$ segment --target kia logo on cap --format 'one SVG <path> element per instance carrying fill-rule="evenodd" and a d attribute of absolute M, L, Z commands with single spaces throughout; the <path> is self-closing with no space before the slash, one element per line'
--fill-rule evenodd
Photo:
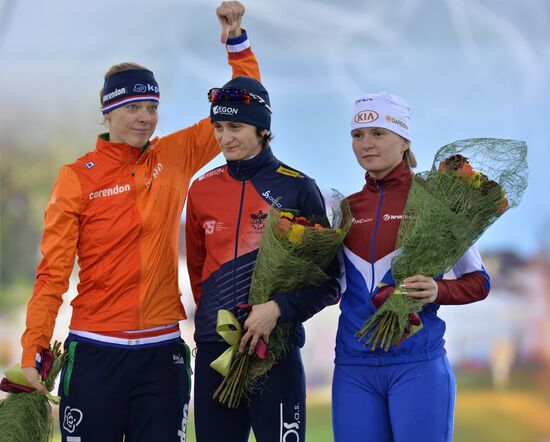
<path fill-rule="evenodd" d="M 357 123 L 366 123 L 370 122 L 375 121 L 377 120 L 379 116 L 377 112 L 372 110 L 366 110 L 359 112 L 355 115 L 354 120 Z"/>
<path fill-rule="evenodd" d="M 141 84 L 136 84 L 134 87 L 134 92 L 142 93 L 146 92 L 147 89 L 146 86 L 145 86 Z"/>

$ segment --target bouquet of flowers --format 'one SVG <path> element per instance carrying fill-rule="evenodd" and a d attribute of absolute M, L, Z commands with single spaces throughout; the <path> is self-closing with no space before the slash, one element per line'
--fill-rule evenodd
<path fill-rule="evenodd" d="M 396 289 L 357 333 L 356 337 L 374 350 L 379 347 L 387 351 L 392 343 L 397 346 L 402 340 L 420 330 L 422 326 L 418 313 L 422 308 L 422 303 L 401 293 L 400 286 L 406 277 L 418 274 L 434 277 L 449 271 L 454 264 L 493 222 L 507 210 L 518 205 L 527 185 L 527 147 L 524 142 L 502 139 L 483 138 L 461 140 L 442 147 L 436 154 L 431 170 L 414 175 L 398 233 L 397 246 L 400 252 L 392 261 L 392 271 Z"/>
<path fill-rule="evenodd" d="M 324 272 L 332 262 L 352 223 L 351 213 L 347 202 L 339 194 L 336 198 L 339 203 L 333 207 L 332 228 L 324 226 L 320 222 L 300 216 L 297 211 L 285 209 L 277 210 L 273 204 L 268 214 L 252 278 L 248 302 L 252 305 L 268 302 L 273 293 L 289 293 L 307 286 L 318 285 L 330 277 Z M 223 338 L 232 346 L 218 359 L 227 361 L 230 357 L 230 364 L 224 364 L 217 360 L 210 365 L 226 377 L 216 391 L 214 397 L 231 408 L 238 406 L 244 394 L 252 390 L 258 378 L 266 374 L 275 362 L 283 356 L 286 350 L 290 328 L 286 325 L 278 325 L 272 330 L 267 348 L 261 339 L 254 355 L 235 351 L 238 347 L 241 335 L 239 323 L 230 312 L 221 309 L 218 313 L 218 332 L 222 335 L 233 334 L 230 339 Z M 225 369 L 218 370 L 221 365 L 226 365 Z"/>
<path fill-rule="evenodd" d="M 60 398 L 50 395 L 46 395 L 35 390 L 28 382 L 20 366 L 16 364 L 5 372 L 5 376 L 0 383 L 0 389 L 11 394 L 4 399 L 0 401 L 0 441 L 5 442 L 47 442 L 51 438 L 53 430 L 53 421 L 49 402 L 59 404 Z M 61 351 L 61 344 L 56 341 L 51 349 L 46 349 L 41 352 L 41 369 L 39 370 L 40 380 L 49 392 L 53 390 L 56 378 L 63 364 L 64 358 Z"/>

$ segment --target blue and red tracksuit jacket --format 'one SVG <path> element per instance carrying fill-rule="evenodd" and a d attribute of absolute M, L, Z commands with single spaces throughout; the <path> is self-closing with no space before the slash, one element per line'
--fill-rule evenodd
<path fill-rule="evenodd" d="M 277 207 L 297 210 L 305 217 L 325 217 L 325 206 L 323 198 L 314 180 L 280 162 L 272 153 L 270 148 L 266 147 L 255 158 L 239 161 L 230 161 L 225 165 L 211 170 L 194 181 L 189 191 L 187 204 L 186 235 L 187 263 L 193 294 L 197 307 L 195 318 L 195 339 L 197 343 L 223 341 L 215 330 L 218 309 L 233 311 L 236 305 L 247 302 L 253 270 L 268 210 L 276 200 Z M 302 347 L 306 339 L 301 323 L 328 305 L 335 303 L 339 295 L 339 286 L 335 277 L 319 286 L 305 288 L 290 294 L 275 294 L 270 298 L 277 302 L 282 312 L 279 323 L 295 323 L 291 336 L 291 345 Z M 328 272 L 334 277 L 338 274 L 337 260 Z"/>
<path fill-rule="evenodd" d="M 341 259 L 341 275 L 342 297 L 340 304 L 341 313 L 338 326 L 335 363 L 340 364 L 365 365 L 385 365 L 420 361 L 435 358 L 445 354 L 444 342 L 445 322 L 436 315 L 440 305 L 464 304 L 482 300 L 487 296 L 490 288 L 490 280 L 477 249 L 474 245 L 454 264 L 453 269 L 456 279 L 437 279 L 438 297 L 435 303 L 426 305 L 420 313 L 423 328 L 397 347 L 392 346 L 388 352 L 379 349 L 372 351 L 363 345 L 354 335 L 376 311 L 371 299 L 377 292 L 379 283 L 395 285 L 391 272 L 391 259 L 398 253 L 395 249 L 399 226 L 412 180 L 412 173 L 403 161 L 383 179 L 377 179 L 366 174 L 366 183 L 361 191 L 348 197 L 354 222 L 342 248 Z"/>

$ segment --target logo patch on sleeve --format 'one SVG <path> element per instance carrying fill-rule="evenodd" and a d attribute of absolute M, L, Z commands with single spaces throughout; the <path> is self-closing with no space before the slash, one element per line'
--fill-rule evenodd
<path fill-rule="evenodd" d="M 304 177 L 300 172 L 287 168 L 283 166 L 279 166 L 279 167 L 277 170 L 278 173 L 296 178 L 304 178 Z"/>

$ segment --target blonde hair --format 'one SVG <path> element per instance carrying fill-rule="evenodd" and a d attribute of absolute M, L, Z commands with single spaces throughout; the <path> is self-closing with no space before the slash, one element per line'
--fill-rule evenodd
<path fill-rule="evenodd" d="M 137 63 L 131 62 L 121 62 L 123 63 L 116 64 L 110 67 L 104 76 L 105 80 L 114 74 L 124 71 L 129 70 L 134 70 L 149 69 L 144 66 Z M 103 104 L 104 89 L 101 87 L 100 94 L 100 103 Z"/>
<path fill-rule="evenodd" d="M 406 163 L 410 169 L 417 167 L 417 162 L 414 154 L 409 145 L 409 147 L 403 154 L 403 159 Z"/>

